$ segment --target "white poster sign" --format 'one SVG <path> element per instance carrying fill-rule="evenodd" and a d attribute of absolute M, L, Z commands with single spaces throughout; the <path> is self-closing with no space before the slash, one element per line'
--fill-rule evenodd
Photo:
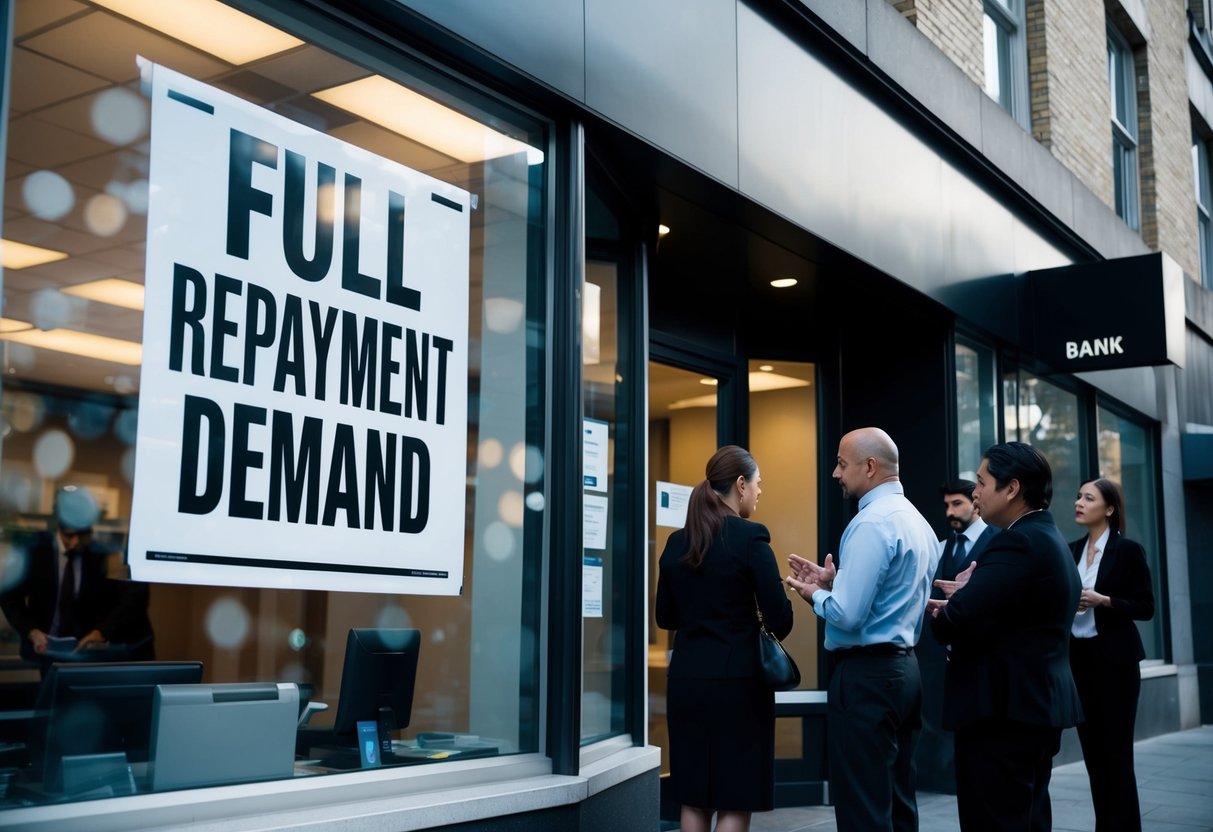
<path fill-rule="evenodd" d="M 608 465 L 609 427 L 608 423 L 592 419 L 583 419 L 583 485 L 585 489 L 602 492 L 608 491 Z"/>
<path fill-rule="evenodd" d="M 586 555 L 583 558 L 583 597 L 582 601 L 584 618 L 601 618 L 603 614 L 602 604 L 603 600 L 603 557 Z"/>
<path fill-rule="evenodd" d="M 140 581 L 441 595 L 461 592 L 465 532 L 470 204 L 467 192 L 280 116 L 163 67 L 144 63 L 144 80 L 153 97 L 142 374 L 129 559 L 133 577 Z"/>
<path fill-rule="evenodd" d="M 583 498 L 583 548 L 593 550 L 605 550 L 607 545 L 607 530 L 609 502 L 609 497 L 585 494 Z"/>
<path fill-rule="evenodd" d="M 689 486 L 660 481 L 656 481 L 656 498 L 655 525 L 682 529 L 685 525 L 686 515 L 689 498 L 693 488 Z"/>

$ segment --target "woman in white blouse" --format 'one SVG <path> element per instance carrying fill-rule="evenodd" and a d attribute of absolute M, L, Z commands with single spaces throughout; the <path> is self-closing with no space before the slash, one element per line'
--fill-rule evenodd
<path fill-rule="evenodd" d="M 1142 642 L 1134 620 L 1148 620 L 1154 616 L 1154 598 L 1151 577 L 1142 546 L 1124 537 L 1124 499 L 1120 485 L 1102 477 L 1082 484 L 1075 505 L 1075 521 L 1088 530 L 1085 537 L 1070 544 L 1083 587 L 1072 629 L 1069 658 L 1085 716 L 1078 732 L 1089 777 L 1096 818 L 1096 832 L 1119 830 L 1142 830 L 1133 761 L 1134 725 L 1141 682 L 1139 662 L 1145 657 Z"/>

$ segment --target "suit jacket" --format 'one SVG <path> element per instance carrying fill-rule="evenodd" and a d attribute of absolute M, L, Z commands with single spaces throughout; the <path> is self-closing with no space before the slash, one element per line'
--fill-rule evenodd
<path fill-rule="evenodd" d="M 944 546 L 935 576 L 935 580 L 954 580 L 957 574 L 973 562 L 978 560 L 993 538 L 1002 530 L 994 526 L 988 525 L 975 542 L 970 545 L 965 553 L 964 563 L 958 565 L 952 563 L 952 556 L 955 546 L 956 534 L 950 534 Z M 933 586 L 931 598 L 945 598 L 942 590 Z"/>
<path fill-rule="evenodd" d="M 792 605 L 785 592 L 766 526 L 729 514 L 698 570 L 680 562 L 688 547 L 684 529 L 672 533 L 660 558 L 656 603 L 656 623 L 664 629 L 676 630 L 669 672 L 670 678 L 752 678 L 762 673 L 758 650 L 758 606 L 768 629 L 781 640 L 791 631 L 793 622 Z"/>
<path fill-rule="evenodd" d="M 150 642 L 151 626 L 147 614 L 148 593 L 146 585 L 109 579 L 107 575 L 108 553 L 94 541 L 84 548 L 77 562 L 81 572 L 76 607 L 76 632 L 62 634 L 79 638 L 97 628 L 108 641 L 118 643 Z M 9 623 L 22 638 L 23 656 L 29 646 L 28 633 L 35 628 L 49 633 L 56 608 L 59 589 L 58 554 L 51 533 L 39 533 L 24 541 L 14 541 L 14 549 L 25 554 L 26 560 L 24 577 L 0 595 L 0 607 Z"/>
<path fill-rule="evenodd" d="M 1076 725 L 1083 717 L 1069 663 L 1069 634 L 1081 589 L 1071 555 L 1049 512 L 1041 511 L 1026 515 L 991 540 L 968 584 L 956 592 L 931 624 L 936 637 L 953 648 L 946 669 L 943 727 L 959 729 L 986 718 L 1062 728 Z"/>
<path fill-rule="evenodd" d="M 1150 620 L 1155 614 L 1155 602 L 1151 577 L 1142 546 L 1118 534 L 1110 534 L 1101 559 L 1094 586 L 1094 590 L 1111 598 L 1110 607 L 1099 606 L 1093 609 L 1097 634 L 1092 640 L 1094 649 L 1101 658 L 1107 661 L 1138 662 L 1145 658 L 1142 642 L 1134 620 Z M 1069 544 L 1076 564 L 1085 556 L 1087 541 L 1086 537 Z"/>

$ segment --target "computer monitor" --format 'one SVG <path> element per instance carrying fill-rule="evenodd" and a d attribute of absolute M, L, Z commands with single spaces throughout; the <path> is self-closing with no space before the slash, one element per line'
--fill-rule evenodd
<path fill-rule="evenodd" d="M 123 753 L 129 763 L 148 761 L 155 687 L 161 684 L 195 684 L 201 682 L 202 666 L 200 662 L 108 662 L 55 664 L 48 669 L 39 694 L 30 746 L 33 774 L 48 788 L 57 788 L 63 757 L 112 753 Z"/>
<path fill-rule="evenodd" d="M 354 738 L 359 721 L 377 721 L 381 747 L 386 754 L 390 752 L 390 731 L 407 727 L 410 721 L 420 642 L 420 630 L 414 629 L 356 628 L 348 632 L 339 700 L 333 730 L 337 736 Z"/>

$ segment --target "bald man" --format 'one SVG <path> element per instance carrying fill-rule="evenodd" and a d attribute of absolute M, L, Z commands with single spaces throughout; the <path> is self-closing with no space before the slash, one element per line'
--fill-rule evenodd
<path fill-rule="evenodd" d="M 913 760 L 914 742 L 921 723 L 922 691 L 918 663 L 912 651 L 919 638 L 939 554 L 937 540 L 931 526 L 905 497 L 899 478 L 898 450 L 892 439 L 880 428 L 865 428 L 846 434 L 840 442 L 833 476 L 845 497 L 859 499 L 858 512 L 843 532 L 837 568 L 830 553 L 821 565 L 796 555 L 790 555 L 791 574 L 786 580 L 824 621 L 828 673 L 829 784 L 839 832 L 889 830 L 908 832 L 918 829 Z"/>

